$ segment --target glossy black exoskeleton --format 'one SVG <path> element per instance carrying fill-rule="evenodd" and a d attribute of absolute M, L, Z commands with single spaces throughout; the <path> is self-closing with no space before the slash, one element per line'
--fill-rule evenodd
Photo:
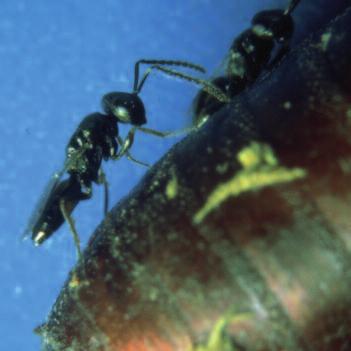
<path fill-rule="evenodd" d="M 79 256 L 80 252 L 78 235 L 75 229 L 73 220 L 70 216 L 73 210 L 80 201 L 88 199 L 92 196 L 92 183 L 105 184 L 105 213 L 108 206 L 108 198 L 107 183 L 101 165 L 103 160 L 116 160 L 125 155 L 131 160 L 146 166 L 148 165 L 133 158 L 129 151 L 133 143 L 136 130 L 162 137 L 167 137 L 175 132 L 164 132 L 142 127 L 147 121 L 145 108 L 141 99 L 138 95 L 151 71 L 157 69 L 169 75 L 178 77 L 201 85 L 209 94 L 213 94 L 223 101 L 227 98 L 218 89 L 208 82 L 168 68 L 163 65 L 170 65 L 187 67 L 202 72 L 206 71 L 200 66 L 184 61 L 162 60 L 140 60 L 135 64 L 134 83 L 132 93 L 120 92 L 112 92 L 103 96 L 102 101 L 103 113 L 96 112 L 86 116 L 78 126 L 70 139 L 66 148 L 66 158 L 63 170 L 55 174 L 48 186 L 43 198 L 28 227 L 27 231 L 31 232 L 32 239 L 36 245 L 40 245 L 56 231 L 66 219 L 74 236 Z M 118 123 L 130 124 L 132 127 L 124 141 L 119 135 Z M 139 82 L 139 64 L 147 64 L 151 65 Z M 64 180 L 60 179 L 67 172 L 68 178 Z"/>
<path fill-rule="evenodd" d="M 65 216 L 69 216 L 80 201 L 88 199 L 90 197 L 81 192 L 81 186 L 76 177 L 70 177 L 62 181 L 57 180 L 51 189 L 50 193 L 48 193 L 45 202 L 45 206 L 37 214 L 37 216 L 32 224 L 33 239 L 36 245 L 39 245 L 47 239 L 49 234 L 54 232 L 65 222 Z"/>
<path fill-rule="evenodd" d="M 221 90 L 227 97 L 231 98 L 243 91 L 245 88 L 254 83 L 257 79 L 265 70 L 269 71 L 281 60 L 288 51 L 290 42 L 294 29 L 294 24 L 291 14 L 301 0 L 291 0 L 287 9 L 283 10 L 278 9 L 262 11 L 256 14 L 251 21 L 251 27 L 240 34 L 233 42 L 230 48 L 228 60 L 225 75 L 215 78 L 211 83 Z M 200 125 L 206 121 L 209 116 L 220 109 L 225 104 L 202 89 L 195 99 L 194 106 L 193 121 L 195 125 Z"/>

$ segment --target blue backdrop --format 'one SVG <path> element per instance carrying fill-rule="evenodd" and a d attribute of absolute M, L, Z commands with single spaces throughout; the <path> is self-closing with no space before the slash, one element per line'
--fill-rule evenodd
<path fill-rule="evenodd" d="M 160 58 L 189 60 L 204 65 L 210 74 L 217 70 L 234 37 L 248 26 L 252 15 L 260 9 L 285 6 L 287 1 L 271 0 L 118 0 L 62 0 L 58 1 L 36 0 L 2 0 L 0 11 L 0 63 L 1 73 L 0 96 L 0 220 L 1 224 L 0 245 L 1 252 L 0 269 L 1 286 L 0 293 L 0 350 L 32 351 L 40 349 L 40 340 L 31 330 L 44 321 L 70 269 L 76 260 L 75 250 L 66 224 L 40 248 L 35 248 L 30 241 L 21 241 L 21 234 L 45 185 L 52 173 L 62 165 L 66 143 L 77 125 L 86 114 L 100 110 L 100 97 L 111 90 L 130 91 L 132 87 L 134 62 L 141 58 Z M 191 119 L 191 102 L 197 90 L 196 86 L 155 73 L 146 83 L 141 96 L 146 105 L 149 127 L 162 130 L 171 130 L 187 126 Z M 108 163 L 105 168 L 111 188 L 111 205 L 129 192 L 145 172 L 144 168 L 126 160 Z M 78 231 L 84 245 L 102 218 L 102 189 L 95 187 L 93 199 L 79 205 L 74 214 Z M 155 137 L 137 134 L 132 154 L 139 159 L 153 164 L 177 139 L 161 140 Z M 122 128 L 121 135 L 127 131 Z"/>

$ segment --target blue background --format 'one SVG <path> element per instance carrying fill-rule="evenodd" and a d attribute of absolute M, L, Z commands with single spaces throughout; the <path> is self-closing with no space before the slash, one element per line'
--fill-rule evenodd
<path fill-rule="evenodd" d="M 44 321 L 70 269 L 76 260 L 75 249 L 66 224 L 40 248 L 35 248 L 30 241 L 21 242 L 21 234 L 46 183 L 53 172 L 61 167 L 64 159 L 64 148 L 75 127 L 86 114 L 100 110 L 100 98 L 104 93 L 115 90 L 130 91 L 132 87 L 134 62 L 141 58 L 183 59 L 202 64 L 207 68 L 210 75 L 217 71 L 234 37 L 249 25 L 249 21 L 258 10 L 275 7 L 284 7 L 288 1 L 258 0 L 103 0 L 99 1 L 63 0 L 58 1 L 30 0 L 20 1 L 2 0 L 0 10 L 0 63 L 1 73 L 0 96 L 0 220 L 1 224 L 0 243 L 1 256 L 0 265 L 0 350 L 32 351 L 40 349 L 40 340 L 31 330 Z M 141 94 L 147 110 L 148 127 L 163 130 L 170 130 L 188 126 L 191 120 L 191 102 L 197 91 L 196 86 L 155 73 L 147 81 Z M 111 188 L 111 206 L 127 194 L 147 170 L 126 160 L 116 162 L 110 162 L 104 166 Z M 93 199 L 80 204 L 74 213 L 78 231 L 84 244 L 102 218 L 102 189 L 95 187 Z M 136 158 L 152 164 L 162 156 L 177 139 L 163 140 L 138 133 L 132 151 Z M 122 128 L 121 134 L 125 135 L 127 129 Z"/>

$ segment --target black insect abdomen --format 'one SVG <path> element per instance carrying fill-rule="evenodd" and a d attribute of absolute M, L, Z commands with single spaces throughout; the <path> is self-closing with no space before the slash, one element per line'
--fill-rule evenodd
<path fill-rule="evenodd" d="M 54 188 L 48 199 L 47 205 L 39 218 L 34 224 L 32 230 L 33 234 L 32 239 L 39 245 L 54 233 L 64 222 L 64 218 L 60 209 L 60 201 L 64 200 L 67 212 L 71 213 L 78 203 L 78 202 L 87 198 L 80 190 L 80 185 L 75 178 L 71 177 L 57 184 L 56 188 Z M 38 235 L 41 231 L 42 234 Z"/>

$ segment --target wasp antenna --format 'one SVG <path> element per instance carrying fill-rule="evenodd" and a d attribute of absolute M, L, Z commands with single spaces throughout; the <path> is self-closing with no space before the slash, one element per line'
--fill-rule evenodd
<path fill-rule="evenodd" d="M 133 90 L 134 92 L 138 92 L 142 89 L 140 87 L 145 82 L 139 84 L 139 70 L 140 64 L 145 64 L 161 66 L 162 65 L 179 66 L 189 68 L 198 71 L 202 73 L 206 73 L 206 69 L 200 65 L 192 63 L 187 61 L 177 60 L 168 60 L 148 59 L 140 59 L 135 63 L 134 74 L 134 79 Z M 146 78 L 148 74 L 145 76 L 144 74 L 143 80 L 145 81 Z"/>
<path fill-rule="evenodd" d="M 218 88 L 210 82 L 206 80 L 198 78 L 196 78 L 180 72 L 172 70 L 168 68 L 156 65 L 151 67 L 158 70 L 159 70 L 171 76 L 174 76 L 194 83 L 198 85 L 201 85 L 206 92 L 214 97 L 221 102 L 227 103 L 230 102 L 230 98 L 225 94 Z"/>
<path fill-rule="evenodd" d="M 140 64 L 161 65 L 179 66 L 189 68 L 204 73 L 206 73 L 206 69 L 202 66 L 201 65 L 192 63 L 192 62 L 180 60 L 171 60 L 145 59 L 141 59 L 137 61 L 136 65 Z"/>

